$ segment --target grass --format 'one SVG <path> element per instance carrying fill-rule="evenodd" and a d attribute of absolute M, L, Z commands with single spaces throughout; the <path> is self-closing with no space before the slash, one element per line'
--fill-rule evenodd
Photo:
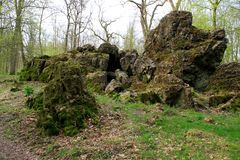
<path fill-rule="evenodd" d="M 18 78 L 18 76 L 16 75 L 0 74 L 0 81 L 5 81 L 6 80 L 10 81 L 13 80 L 17 80 Z"/>
<path fill-rule="evenodd" d="M 126 115 L 126 127 L 134 131 L 132 136 L 136 136 L 135 141 L 137 142 L 140 153 L 141 159 L 185 159 L 231 159 L 235 160 L 240 159 L 240 117 L 240 113 L 232 113 L 218 114 L 198 112 L 190 109 L 183 109 L 166 106 L 161 107 L 163 111 L 158 110 L 155 105 L 147 105 L 140 103 L 122 103 L 106 96 L 97 96 L 97 101 L 102 104 L 108 105 L 112 105 L 114 111 L 121 112 Z M 204 120 L 206 119 L 210 119 L 211 123 Z"/>
<path fill-rule="evenodd" d="M 166 106 L 146 105 L 140 102 L 134 103 L 123 103 L 119 101 L 117 97 L 113 98 L 102 95 L 96 95 L 97 102 L 103 106 L 108 106 L 109 110 L 106 112 L 116 113 L 122 116 L 123 126 L 121 126 L 122 132 L 126 132 L 128 137 L 109 137 L 104 144 L 116 147 L 128 139 L 133 140 L 140 159 L 192 159 L 196 160 L 215 159 L 225 159 L 240 160 L 240 113 L 230 113 L 218 114 L 197 112 L 192 109 L 183 109 Z M 118 153 L 111 148 L 97 148 L 99 149 L 88 148 L 78 142 L 85 141 L 82 139 L 75 144 L 65 147 L 60 147 L 51 142 L 46 148 L 46 159 L 78 159 L 83 155 L 90 154 L 91 159 L 110 159 Z M 26 108 L 12 108 L 3 103 L 0 102 L 0 116 L 2 115 L 6 116 L 4 122 L 7 122 L 8 126 L 18 126 L 20 116 L 33 114 L 35 112 Z M 34 92 L 35 93 L 39 92 L 44 84 L 36 86 L 34 83 L 28 83 L 25 85 L 32 87 Z M 13 138 L 15 134 L 13 129 L 5 129 L 4 134 L 9 138 Z M 7 86 L 0 89 L 0 94 L 6 91 Z M 211 121 L 207 123 L 206 119 L 210 119 Z M 5 77 L 0 75 L 0 79 Z M 8 115 L 13 115 L 15 116 L 10 116 L 11 120 Z"/>

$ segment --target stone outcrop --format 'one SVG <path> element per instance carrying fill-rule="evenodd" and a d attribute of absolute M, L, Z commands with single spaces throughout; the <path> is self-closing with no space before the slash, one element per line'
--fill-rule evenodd
<path fill-rule="evenodd" d="M 184 11 L 173 11 L 164 17 L 156 28 L 151 31 L 146 40 L 144 53 L 140 55 L 136 50 L 121 51 L 114 45 L 107 43 L 101 44 L 97 49 L 93 46 L 88 44 L 78 48 L 71 52 L 65 54 L 52 57 L 45 57 L 35 58 L 25 66 L 20 75 L 21 79 L 26 80 L 40 80 L 44 82 L 52 81 L 58 74 L 58 64 L 65 63 L 71 66 L 73 65 L 79 68 L 88 86 L 92 86 L 99 91 L 104 91 L 108 94 L 113 94 L 118 93 L 123 101 L 131 101 L 140 100 L 145 103 L 161 103 L 173 106 L 210 108 L 208 107 L 225 108 L 230 108 L 228 106 L 239 106 L 240 74 L 240 67 L 238 63 L 225 64 L 220 66 L 227 43 L 226 35 L 224 30 L 209 31 L 205 31 L 192 26 L 192 13 Z"/>
<path fill-rule="evenodd" d="M 224 54 L 224 52 L 227 46 L 227 40 L 225 37 L 225 30 L 219 30 L 211 32 L 207 32 L 196 28 L 197 27 L 192 26 L 192 15 L 190 12 L 180 11 L 174 11 L 165 16 L 160 22 L 160 23 L 155 29 L 151 31 L 146 41 L 145 48 L 146 46 L 145 55 L 153 60 L 157 64 L 156 74 L 165 72 L 174 74 L 181 79 L 186 83 L 198 90 L 204 90 L 208 84 L 209 76 L 212 75 L 216 68 L 219 66 Z"/>
<path fill-rule="evenodd" d="M 51 57 L 52 58 L 46 57 L 37 57 L 33 59 L 25 65 L 23 69 L 20 73 L 20 80 L 33 81 L 37 81 L 48 82 L 55 77 L 56 70 L 58 70 L 57 65 L 60 62 L 65 62 L 69 64 L 70 65 L 74 65 L 80 68 L 83 74 L 92 73 L 90 72 L 95 72 L 96 70 L 107 71 L 109 60 L 109 55 L 104 53 L 90 52 L 83 54 L 79 52 L 77 53 L 68 53 Z"/>

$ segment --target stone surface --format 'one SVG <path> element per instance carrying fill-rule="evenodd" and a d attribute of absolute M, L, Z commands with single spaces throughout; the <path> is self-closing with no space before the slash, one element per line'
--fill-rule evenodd
<path fill-rule="evenodd" d="M 219 30 L 212 32 L 208 32 L 198 29 L 192 25 L 192 15 L 190 12 L 182 11 L 173 11 L 167 15 L 161 20 L 159 25 L 155 29 L 151 31 L 146 41 L 145 48 L 145 55 L 153 60 L 157 64 L 155 76 L 159 73 L 172 73 L 183 80 L 186 83 L 198 90 L 204 90 L 208 84 L 209 76 L 212 75 L 215 70 L 220 64 L 222 60 L 224 52 L 227 46 L 227 40 L 225 37 L 225 30 Z"/>
<path fill-rule="evenodd" d="M 123 87 L 126 88 L 130 87 L 131 83 L 131 81 L 129 77 L 126 72 L 122 71 L 121 72 L 118 68 L 115 72 L 116 78 L 116 80 L 120 82 L 121 84 L 122 82 Z"/>
<path fill-rule="evenodd" d="M 92 52 L 88 52 L 83 54 L 78 52 L 79 53 L 68 53 L 51 57 L 41 57 L 37 57 L 33 59 L 25 65 L 23 69 L 20 73 L 20 80 L 48 82 L 54 78 L 56 71 L 57 70 L 58 70 L 57 66 L 58 63 L 65 62 L 69 64 L 70 65 L 74 65 L 80 68 L 83 74 L 85 74 L 93 72 L 100 70 L 101 71 L 106 71 L 108 67 L 109 60 L 109 56 L 108 54 Z"/>
<path fill-rule="evenodd" d="M 121 69 L 126 72 L 127 72 L 129 76 L 132 76 L 134 72 L 133 69 L 134 71 L 134 64 L 137 58 L 138 58 L 138 54 L 136 50 L 132 50 L 134 51 L 127 51 L 124 55 L 123 53 L 121 60 L 120 58 Z"/>
<path fill-rule="evenodd" d="M 107 85 L 106 89 L 105 87 L 105 92 L 108 94 L 117 93 L 121 93 L 119 92 L 123 91 L 123 85 L 118 81 L 114 79 Z"/>
<path fill-rule="evenodd" d="M 98 52 L 102 53 L 109 54 L 109 62 L 107 70 L 110 71 L 114 72 L 116 69 L 120 69 L 121 68 L 120 63 L 120 56 L 118 52 L 118 49 L 116 45 L 112 45 L 109 43 L 104 43 L 100 45 L 98 49 Z"/>
<path fill-rule="evenodd" d="M 105 71 L 98 71 L 96 72 L 95 72 L 87 74 L 86 79 L 88 86 L 89 84 L 91 88 L 92 86 L 95 91 L 100 91 L 105 89 L 107 85 L 107 72 Z"/>
<path fill-rule="evenodd" d="M 95 46 L 94 46 L 90 44 L 86 44 L 80 47 L 77 47 L 77 51 L 80 52 L 95 52 L 96 50 Z"/>
<path fill-rule="evenodd" d="M 218 91 L 231 91 L 240 92 L 240 63 L 230 63 L 228 64 L 224 64 L 218 67 L 214 74 L 210 77 L 210 82 L 208 88 L 209 89 L 215 90 Z"/>
<path fill-rule="evenodd" d="M 137 93 L 140 100 L 145 103 L 164 103 L 173 106 L 178 106 L 182 107 L 187 108 L 193 107 L 193 100 L 192 95 L 191 88 L 180 79 L 174 75 L 172 74 L 162 74 L 157 76 L 156 76 L 153 81 L 152 81 L 148 84 L 141 84 L 137 83 L 133 85 L 131 89 L 135 91 Z"/>
<path fill-rule="evenodd" d="M 134 66 L 134 73 L 139 79 L 140 80 L 147 83 L 148 82 L 150 82 L 154 76 L 154 73 L 156 69 L 156 66 L 154 62 L 150 59 L 146 57 L 137 57 L 139 58 L 135 61 Z"/>

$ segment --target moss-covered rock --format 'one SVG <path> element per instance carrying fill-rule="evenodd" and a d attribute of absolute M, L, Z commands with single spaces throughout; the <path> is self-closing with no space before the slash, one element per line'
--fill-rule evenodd
<path fill-rule="evenodd" d="M 105 71 L 96 71 L 98 72 L 88 73 L 86 77 L 86 82 L 89 89 L 95 92 L 100 93 L 106 88 L 107 84 L 107 72 Z"/>
<path fill-rule="evenodd" d="M 198 29 L 192 25 L 192 15 L 190 12 L 182 11 L 173 11 L 167 15 L 161 20 L 159 25 L 154 29 L 150 33 L 147 38 L 145 45 L 145 56 L 146 56 L 154 61 L 156 65 L 156 71 L 153 75 L 163 74 L 167 74 L 171 73 L 175 75 L 186 83 L 198 90 L 202 91 L 207 87 L 209 78 L 214 72 L 216 68 L 220 65 L 227 45 L 227 40 L 225 37 L 225 30 L 219 30 L 211 32 L 205 31 Z"/>
<path fill-rule="evenodd" d="M 50 58 L 47 56 L 40 56 L 42 57 L 38 57 L 34 58 L 26 64 L 22 70 L 19 74 L 19 79 L 23 81 L 37 81 L 39 80 L 39 76 L 40 76 L 42 72 L 45 67 L 45 65 L 46 61 Z"/>
<path fill-rule="evenodd" d="M 96 120 L 97 118 L 98 108 L 96 103 L 94 97 L 89 94 L 86 89 L 82 79 L 82 73 L 80 69 L 74 65 L 70 65 L 66 62 L 57 62 L 56 65 L 55 76 L 48 84 L 44 89 L 43 93 L 38 96 L 33 100 L 30 101 L 26 104 L 34 108 L 42 108 L 39 113 L 38 127 L 43 128 L 46 134 L 50 135 L 54 135 L 58 134 L 60 130 L 63 130 L 64 134 L 70 136 L 75 134 L 82 128 L 86 127 L 89 118 Z"/>
<path fill-rule="evenodd" d="M 58 70 L 58 63 L 65 62 L 66 62 L 70 65 L 74 65 L 82 70 L 82 74 L 86 75 L 88 73 L 99 71 L 106 71 L 108 67 L 109 60 L 109 56 L 108 54 L 93 52 L 91 52 L 81 53 L 77 51 L 73 53 L 71 52 L 51 57 L 43 56 L 45 57 L 38 57 L 34 58 L 24 66 L 24 67 L 20 73 L 20 80 L 27 81 L 35 81 L 48 82 L 54 78 L 55 76 L 56 70 Z"/>
<path fill-rule="evenodd" d="M 240 63 L 231 63 L 227 64 L 224 64 L 218 67 L 216 71 L 214 73 L 210 78 L 209 87 L 208 85 L 208 90 L 221 91 L 230 92 L 228 91 L 240 92 Z"/>

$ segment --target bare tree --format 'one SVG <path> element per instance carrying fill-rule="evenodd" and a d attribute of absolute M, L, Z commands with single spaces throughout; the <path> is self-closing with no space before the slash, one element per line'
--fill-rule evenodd
<path fill-rule="evenodd" d="M 40 13 L 39 28 L 38 39 L 40 50 L 41 55 L 43 55 L 42 39 L 42 24 L 44 19 L 43 18 L 44 13 L 45 11 L 48 7 L 48 0 L 43 0 L 41 1 L 40 1 L 41 15 Z"/>
<path fill-rule="evenodd" d="M 72 0 L 68 1 L 70 0 L 64 0 L 66 7 L 66 11 L 67 25 L 65 36 L 65 43 L 64 50 L 67 51 L 68 47 L 69 34 L 71 22 L 71 12 Z"/>
<path fill-rule="evenodd" d="M 93 33 L 95 37 L 96 37 L 102 41 L 104 42 L 111 43 L 116 36 L 121 36 L 121 35 L 115 32 L 111 31 L 110 26 L 111 28 L 111 25 L 117 21 L 117 18 L 116 18 L 112 20 L 107 19 L 104 14 L 105 14 L 103 10 L 103 4 L 102 4 L 98 1 L 99 2 L 96 2 L 97 7 L 98 5 L 98 21 L 100 25 L 100 27 L 102 31 L 100 32 L 96 31 L 92 26 L 90 29 Z"/>
<path fill-rule="evenodd" d="M 208 0 L 208 1 L 211 5 L 212 14 L 212 18 L 213 28 L 216 29 L 217 27 L 217 10 L 222 0 Z"/>
<path fill-rule="evenodd" d="M 75 48 L 79 45 L 80 41 L 80 36 L 86 29 L 88 24 L 89 24 L 91 16 L 91 13 L 90 13 L 86 15 L 84 13 L 88 0 L 63 0 L 65 1 L 66 11 L 64 14 L 66 15 L 67 19 L 67 27 L 65 37 L 65 52 L 68 48 L 69 40 L 69 34 L 71 37 L 71 48 Z"/>
<path fill-rule="evenodd" d="M 164 5 L 168 0 L 162 0 L 164 1 L 158 0 L 142 0 L 139 2 L 136 0 L 127 0 L 126 2 L 132 3 L 133 4 L 138 8 L 140 15 L 140 21 L 144 38 L 145 40 L 149 32 L 152 28 L 153 26 L 153 22 L 158 8 Z M 153 8 L 152 10 L 150 9 Z"/>
<path fill-rule="evenodd" d="M 173 11 L 178 11 L 181 5 L 181 2 L 184 0 L 177 0 L 174 4 L 173 0 L 168 0 L 171 6 Z"/>
<path fill-rule="evenodd" d="M 83 33 L 86 29 L 88 24 L 90 23 L 91 13 L 85 16 L 84 13 L 84 11 L 88 2 L 88 0 L 73 0 L 72 7 L 72 14 L 73 28 L 73 32 L 72 37 L 73 35 L 73 40 L 72 44 L 73 48 L 75 48 L 79 45 L 80 41 L 80 37 L 81 33 Z"/>

